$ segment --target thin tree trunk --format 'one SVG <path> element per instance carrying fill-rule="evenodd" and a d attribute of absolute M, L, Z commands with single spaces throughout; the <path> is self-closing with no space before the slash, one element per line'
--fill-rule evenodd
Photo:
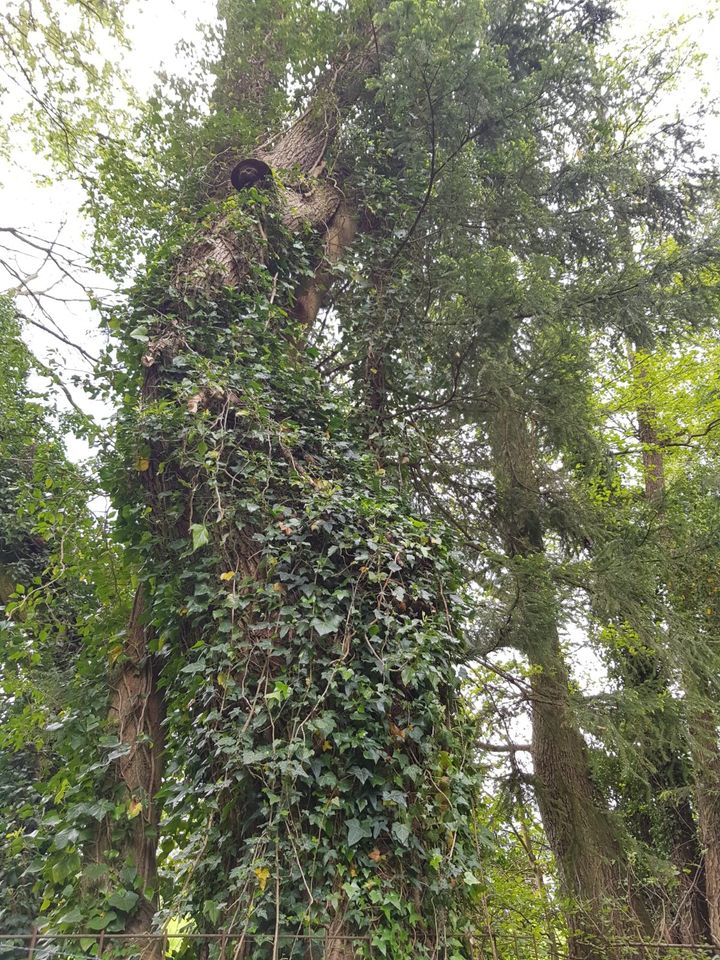
<path fill-rule="evenodd" d="M 689 800 L 685 797 L 669 805 L 668 815 L 672 837 L 671 860 L 676 870 L 678 878 L 677 906 L 671 919 L 668 939 L 675 943 L 706 943 L 711 936 L 705 874 L 706 868 L 703 857 L 693 810 Z M 716 823 L 716 835 L 720 835 L 720 817 Z M 697 802 L 700 808 L 700 799 L 698 795 Z M 706 820 L 704 816 L 699 821 Z"/>
<path fill-rule="evenodd" d="M 522 842 L 535 877 L 535 886 L 542 901 L 545 924 L 545 929 L 548 945 L 549 960 L 559 960 L 560 956 L 558 948 L 555 924 L 551 908 L 551 904 L 546 881 L 542 866 L 536 855 L 532 838 L 527 822 L 525 808 L 521 812 L 520 831 Z"/>
<path fill-rule="evenodd" d="M 691 712 L 695 789 L 700 835 L 704 857 L 705 887 L 709 917 L 710 932 L 713 944 L 720 945 L 720 752 L 718 748 L 718 728 L 715 716 L 708 710 Z"/>
<path fill-rule="evenodd" d="M 574 714 L 568 676 L 559 638 L 557 602 L 547 566 L 533 443 L 522 414 L 514 407 L 513 398 L 500 395 L 491 434 L 498 494 L 499 520 L 517 583 L 517 648 L 528 657 L 531 668 L 533 781 L 544 828 L 556 861 L 564 894 L 570 899 L 571 953 L 573 960 L 603 960 L 614 955 L 611 941 L 624 938 L 635 939 L 648 928 L 644 908 L 634 891 L 632 879 L 610 816 L 593 783 L 586 746 Z"/>

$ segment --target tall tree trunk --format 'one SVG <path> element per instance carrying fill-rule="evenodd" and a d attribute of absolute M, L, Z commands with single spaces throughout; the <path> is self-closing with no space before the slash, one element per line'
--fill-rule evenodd
<path fill-rule="evenodd" d="M 95 855 L 102 861 L 110 851 L 137 869 L 140 879 L 141 898 L 126 924 L 126 933 L 150 933 L 157 905 L 157 846 L 161 809 L 156 796 L 163 779 L 163 732 L 164 702 L 160 688 L 161 660 L 149 650 L 146 603 L 147 585 L 137 587 L 122 654 L 113 678 L 109 712 L 110 724 L 127 752 L 114 763 L 114 776 L 127 805 L 129 825 L 114 839 L 108 835 L 109 824 L 99 835 Z M 251 9 L 219 0 L 218 13 L 225 21 L 226 29 L 212 105 L 215 112 L 226 114 L 239 110 L 259 129 L 267 133 L 267 123 L 273 120 L 268 106 L 286 66 L 278 41 L 284 6 L 279 0 L 259 0 Z M 214 144 L 214 160 L 206 167 L 200 200 L 227 198 L 230 171 L 242 155 L 238 144 L 224 142 Z M 147 355 L 148 371 L 141 389 L 142 403 L 151 404 L 158 396 L 158 379 L 152 369 L 155 359 Z M 151 499 L 162 495 L 162 485 L 148 461 L 148 472 L 142 471 L 142 479 Z M 163 954 L 161 942 L 137 943 L 144 960 L 158 960 Z M 173 525 L 176 536 L 187 536 L 187 521 L 183 517 Z M 156 445 L 155 455 L 160 460 L 163 451 Z"/>
<path fill-rule="evenodd" d="M 160 285 L 144 287 L 135 306 L 139 315 L 152 317 L 151 337 L 144 353 L 140 410 L 132 404 L 124 429 L 142 475 L 130 493 L 141 506 L 135 549 L 145 555 L 147 622 L 166 636 L 173 673 L 165 667 L 168 753 L 176 730 L 186 756 L 175 755 L 185 781 L 199 791 L 187 816 L 201 819 L 206 805 L 205 846 L 181 864 L 196 920 L 221 899 L 214 922 L 248 932 L 232 954 L 279 957 L 291 923 L 300 944 L 309 929 L 327 960 L 346 960 L 357 955 L 348 935 L 382 928 L 398 958 L 422 947 L 433 955 L 451 938 L 457 953 L 464 933 L 452 914 L 464 900 L 462 887 L 454 889 L 466 849 L 464 823 L 447 814 L 471 787 L 456 745 L 454 646 L 450 604 L 444 592 L 440 545 L 405 515 L 398 500 L 385 497 L 350 442 L 339 441 L 309 364 L 302 357 L 304 337 L 322 302 L 333 264 L 353 238 L 356 223 L 336 175 L 325 177 L 324 165 L 342 115 L 364 94 L 365 80 L 376 64 L 377 44 L 356 36 L 303 115 L 264 148 L 255 150 L 244 169 L 277 175 L 243 182 L 239 199 L 226 184 L 217 212 L 170 264 Z M 396 920 L 369 895 L 386 885 L 394 891 Z M 318 957 L 316 948 L 290 945 L 291 956 Z M 138 669 L 136 683 L 144 690 L 156 674 Z M 440 876 L 429 893 L 429 871 Z"/>
<path fill-rule="evenodd" d="M 677 900 L 668 931 L 668 939 L 675 943 L 706 943 L 711 935 L 706 879 L 706 870 L 693 809 L 689 799 L 684 797 L 669 804 L 668 816 L 671 833 L 671 861 L 676 870 L 678 881 Z M 715 822 L 716 836 L 720 836 L 720 818 Z M 698 808 L 701 804 L 699 794 L 697 800 Z M 700 823 L 707 818 L 700 816 Z"/>
<path fill-rule="evenodd" d="M 556 860 L 563 891 L 570 901 L 571 953 L 573 960 L 597 960 L 614 956 L 612 941 L 625 938 L 634 939 L 647 928 L 647 920 L 609 812 L 593 784 L 587 748 L 574 714 L 568 674 L 559 638 L 557 601 L 545 553 L 535 452 L 529 429 L 512 396 L 500 394 L 492 428 L 491 439 L 498 497 L 499 520 L 517 586 L 515 646 L 528 657 L 531 668 L 532 752 L 535 792 L 548 842 Z"/>

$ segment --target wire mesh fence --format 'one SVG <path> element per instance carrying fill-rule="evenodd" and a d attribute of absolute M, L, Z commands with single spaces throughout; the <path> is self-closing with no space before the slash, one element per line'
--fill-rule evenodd
<path fill-rule="evenodd" d="M 89 960 L 100 957 L 106 960 L 248 960 L 321 960 L 330 952 L 328 943 L 341 941 L 356 948 L 353 953 L 359 956 L 392 960 L 392 952 L 373 943 L 372 938 L 325 934 L 282 934 L 252 935 L 245 932 L 130 934 L 95 933 L 59 934 L 34 931 L 24 934 L 0 933 L 0 960 Z M 467 946 L 468 960 L 720 960 L 720 947 L 708 944 L 614 941 L 601 944 L 578 940 L 568 943 L 532 933 L 513 935 L 486 934 L 473 939 Z M 439 946 L 434 953 L 435 960 L 448 960 L 448 953 Z"/>

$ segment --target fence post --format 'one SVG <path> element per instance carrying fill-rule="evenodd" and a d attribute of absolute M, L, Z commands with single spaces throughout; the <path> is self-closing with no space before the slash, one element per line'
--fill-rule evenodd
<path fill-rule="evenodd" d="M 37 943 L 38 933 L 37 927 L 34 927 L 33 929 L 28 951 L 28 960 L 33 960 L 35 952 L 35 948 Z"/>

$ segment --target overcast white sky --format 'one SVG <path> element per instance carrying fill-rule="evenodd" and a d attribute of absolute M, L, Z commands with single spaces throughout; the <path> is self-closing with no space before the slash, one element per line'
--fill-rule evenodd
<path fill-rule="evenodd" d="M 144 95 L 151 91 L 156 70 L 163 66 L 171 70 L 178 63 L 174 50 L 179 41 L 192 38 L 199 23 L 214 20 L 215 0 L 131 0 L 129 10 L 130 35 L 132 49 L 123 61 L 134 87 Z M 83 197 L 75 184 L 59 183 L 49 187 L 39 187 L 34 177 L 41 164 L 29 151 L 21 156 L 15 155 L 12 168 L 0 168 L 0 226 L 14 226 L 32 230 L 43 236 L 53 236 L 64 222 L 63 239 L 74 246 L 84 246 L 83 225 L 77 212 Z M 708 56 L 704 73 L 710 96 L 720 97 L 720 17 L 711 16 L 719 0 L 689 0 L 685 4 L 674 0 L 625 0 L 625 17 L 620 26 L 621 38 L 641 37 L 668 18 L 689 17 L 686 33 L 697 41 Z M 67 307 L 57 306 L 56 320 L 68 336 L 92 349 L 100 344 L 93 316 L 82 304 Z M 58 345 L 47 336 L 32 332 L 32 346 L 40 356 L 45 356 Z M 720 154 L 720 124 L 713 120 L 706 139 L 714 152 Z M 678 93 L 679 103 L 695 101 L 699 89 L 697 83 L 692 83 Z M 63 350 L 63 358 L 69 370 L 79 368 L 78 356 Z M 84 398 L 82 404 L 89 412 L 92 406 Z M 72 452 L 81 456 L 83 447 L 79 446 Z M 8 286 L 0 275 L 0 289 Z"/>

